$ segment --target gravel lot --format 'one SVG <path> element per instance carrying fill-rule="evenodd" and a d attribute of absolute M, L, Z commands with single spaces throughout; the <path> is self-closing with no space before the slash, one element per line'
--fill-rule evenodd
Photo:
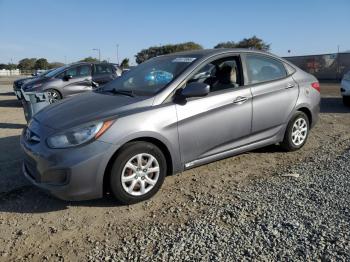
<path fill-rule="evenodd" d="M 140 260 L 145 261 L 180 260 L 295 260 L 350 261 L 350 179 L 350 151 L 350 109 L 342 106 L 338 84 L 322 84 L 322 101 L 320 121 L 312 131 L 306 146 L 298 152 L 286 153 L 273 146 L 220 161 L 184 172 L 167 178 L 161 191 L 151 200 L 131 206 L 119 206 L 109 197 L 100 200 L 81 202 L 66 202 L 55 199 L 27 183 L 21 174 L 20 167 L 22 156 L 19 145 L 19 135 L 25 123 L 21 106 L 11 92 L 11 79 L 0 78 L 0 261 L 48 260 L 53 261 L 99 261 Z"/>

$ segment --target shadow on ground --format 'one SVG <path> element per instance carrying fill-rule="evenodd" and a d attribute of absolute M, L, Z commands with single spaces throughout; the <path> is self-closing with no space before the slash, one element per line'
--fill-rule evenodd
<path fill-rule="evenodd" d="M 12 129 L 22 129 L 27 125 L 23 124 L 7 123 L 0 123 L 0 130 L 1 128 Z"/>
<path fill-rule="evenodd" d="M 350 107 L 347 107 L 344 105 L 341 97 L 324 97 L 321 99 L 321 103 L 320 112 L 323 113 L 350 113 Z"/>
<path fill-rule="evenodd" d="M 17 99 L 16 97 L 15 99 L 7 100 L 0 100 L 0 108 L 3 107 L 22 107 L 22 103 L 18 100 Z"/>
<path fill-rule="evenodd" d="M 16 95 L 12 92 L 7 92 L 3 93 L 0 93 L 0 96 L 14 96 Z"/>
<path fill-rule="evenodd" d="M 70 206 L 79 206 L 110 207 L 119 205 L 111 196 L 107 195 L 102 199 L 89 201 L 73 202 L 60 200 L 50 195 L 44 191 L 30 184 L 25 178 L 21 170 L 23 155 L 19 142 L 19 136 L 9 136 L 11 137 L 0 138 L 0 212 L 21 213 L 43 213 L 56 211 L 66 209 Z"/>

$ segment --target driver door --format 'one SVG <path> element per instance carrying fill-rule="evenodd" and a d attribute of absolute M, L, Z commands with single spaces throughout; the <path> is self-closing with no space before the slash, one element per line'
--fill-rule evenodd
<path fill-rule="evenodd" d="M 245 140 L 251 133 L 252 109 L 252 97 L 250 89 L 244 86 L 241 76 L 238 84 L 219 90 L 212 91 L 205 97 L 188 99 L 184 104 L 176 104 L 176 108 L 178 119 L 178 126 L 179 140 L 182 160 L 186 167 L 194 166 L 197 160 L 202 160 L 207 157 L 215 156 L 216 154 L 220 154 L 243 145 Z M 199 81 L 215 85 L 218 72 L 213 75 L 212 73 L 203 73 L 203 67 L 220 69 L 220 63 L 233 64 L 237 64 L 238 74 L 242 76 L 241 63 L 238 56 L 235 56 L 211 62 L 205 65 L 195 73 L 195 77 L 199 73 L 207 78 L 203 81 L 203 78 L 196 79 L 196 77 L 190 78 L 187 82 Z"/>
<path fill-rule="evenodd" d="M 73 77 L 71 79 L 67 79 L 65 80 L 65 84 L 63 88 L 65 93 L 67 97 L 68 96 L 92 90 L 91 65 L 82 65 L 78 66 L 72 67 L 65 72 L 65 76 L 69 75 Z"/>

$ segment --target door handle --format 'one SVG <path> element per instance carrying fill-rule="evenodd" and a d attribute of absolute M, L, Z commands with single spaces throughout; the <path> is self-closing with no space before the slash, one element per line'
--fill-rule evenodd
<path fill-rule="evenodd" d="M 294 86 L 294 84 L 290 83 L 289 82 L 286 86 L 286 89 L 293 88 Z"/>
<path fill-rule="evenodd" d="M 246 97 L 242 97 L 240 96 L 236 98 L 233 102 L 235 104 L 242 104 L 248 100 L 248 98 Z"/>

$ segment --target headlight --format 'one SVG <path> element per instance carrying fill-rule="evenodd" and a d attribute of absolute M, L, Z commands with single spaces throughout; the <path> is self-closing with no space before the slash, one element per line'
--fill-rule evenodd
<path fill-rule="evenodd" d="M 109 121 L 92 123 L 72 129 L 63 133 L 57 134 L 52 136 L 47 139 L 47 143 L 50 148 L 65 148 L 77 146 L 88 142 L 99 137 L 112 125 L 114 121 L 110 120 Z"/>

